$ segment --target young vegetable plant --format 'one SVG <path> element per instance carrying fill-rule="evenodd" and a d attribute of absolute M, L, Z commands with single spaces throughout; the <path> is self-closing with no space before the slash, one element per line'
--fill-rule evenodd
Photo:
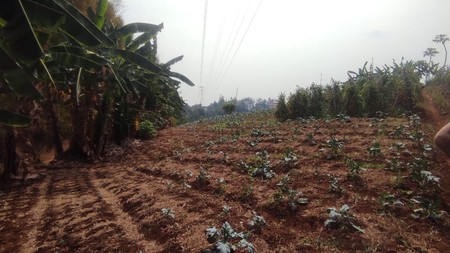
<path fill-rule="evenodd" d="M 344 192 L 344 189 L 343 189 L 341 184 L 339 178 L 331 176 L 329 182 L 330 180 L 330 192 L 333 193 L 340 194 Z"/>
<path fill-rule="evenodd" d="M 211 177 L 207 171 L 203 168 L 201 168 L 199 174 L 196 179 L 197 182 L 202 185 L 205 185 L 209 183 L 209 180 Z"/>
<path fill-rule="evenodd" d="M 406 168 L 405 167 L 404 163 L 394 158 L 392 159 L 390 159 L 386 160 L 386 164 L 385 168 L 392 171 L 397 172 L 402 171 Z"/>
<path fill-rule="evenodd" d="M 378 202 L 381 207 L 381 213 L 384 214 L 394 211 L 403 207 L 404 207 L 404 203 L 397 198 L 396 197 L 396 196 L 388 192 L 385 192 L 379 197 Z"/>
<path fill-rule="evenodd" d="M 224 194 L 226 191 L 226 187 L 227 185 L 225 179 L 222 177 L 221 177 L 216 180 L 219 185 L 219 189 L 218 187 L 217 192 L 219 194 Z"/>
<path fill-rule="evenodd" d="M 289 187 L 290 181 L 290 179 L 288 175 L 287 175 L 283 177 L 283 179 L 277 184 L 278 188 L 277 191 L 276 191 L 273 196 L 275 206 L 276 205 L 282 204 L 285 200 L 290 209 L 294 212 L 298 210 L 298 205 L 305 205 L 309 203 L 309 202 L 308 198 L 302 196 L 301 192 L 294 190 Z"/>
<path fill-rule="evenodd" d="M 270 179 L 274 177 L 275 176 L 275 172 L 271 170 L 271 163 L 269 159 L 269 154 L 264 149 L 264 151 L 256 153 L 257 159 L 256 157 L 256 162 L 252 165 L 248 165 L 243 162 L 241 162 L 241 168 L 243 168 L 247 171 L 249 172 L 252 177 L 260 177 L 264 179 Z"/>
<path fill-rule="evenodd" d="M 240 196 L 239 197 L 241 201 L 246 201 L 253 197 L 254 188 L 253 185 L 253 178 L 250 178 L 249 182 L 246 184 L 244 184 L 241 190 Z"/>
<path fill-rule="evenodd" d="M 417 204 L 421 207 L 414 209 L 412 214 L 411 215 L 412 217 L 417 219 L 420 218 L 428 218 L 436 222 L 440 221 L 443 216 L 447 214 L 445 211 L 441 210 L 441 202 L 439 198 L 414 197 L 411 201 L 413 204 Z"/>
<path fill-rule="evenodd" d="M 163 219 L 167 221 L 171 221 L 175 220 L 175 214 L 171 208 L 162 208 L 161 210 L 163 217 Z"/>
<path fill-rule="evenodd" d="M 239 248 L 243 249 L 250 253 L 256 252 L 253 244 L 249 243 L 244 233 L 239 233 L 235 231 L 227 221 L 225 221 L 222 226 L 220 231 L 214 227 L 206 229 L 205 234 L 209 243 L 215 245 L 210 249 L 201 251 L 207 253 L 230 253 L 235 251 Z"/>
<path fill-rule="evenodd" d="M 324 223 L 325 227 L 335 229 L 353 229 L 359 232 L 364 233 L 364 231 L 362 228 L 355 224 L 356 220 L 354 216 L 349 213 L 350 207 L 346 204 L 344 204 L 340 209 L 332 208 L 328 208 L 328 218 Z"/>
<path fill-rule="evenodd" d="M 306 141 L 308 142 L 310 146 L 312 146 L 316 145 L 316 139 L 315 141 L 313 133 L 308 133 L 306 137 Z"/>
<path fill-rule="evenodd" d="M 335 136 L 330 137 L 326 142 L 326 144 L 329 149 L 329 151 L 327 155 L 327 159 L 334 159 L 342 155 L 342 150 L 344 146 L 342 142 L 338 140 Z"/>
<path fill-rule="evenodd" d="M 335 116 L 337 117 L 336 118 L 342 122 L 350 122 L 351 120 L 350 116 L 346 116 L 345 114 L 339 114 Z"/>
<path fill-rule="evenodd" d="M 409 117 L 409 124 L 412 129 L 413 129 L 412 132 L 409 137 L 416 142 L 416 145 L 421 148 L 425 135 L 423 131 L 421 131 L 420 126 L 421 125 L 420 118 L 417 114 L 415 114 Z"/>
<path fill-rule="evenodd" d="M 380 119 L 385 119 L 388 115 L 388 113 L 380 111 L 376 111 L 375 113 L 377 118 Z"/>
<path fill-rule="evenodd" d="M 380 143 L 377 141 L 372 144 L 372 145 L 367 148 L 367 150 L 370 156 L 375 157 L 380 156 L 382 155 Z"/>
<path fill-rule="evenodd" d="M 260 233 L 263 228 L 267 226 L 267 224 L 263 216 L 258 215 L 254 212 L 253 211 L 253 216 L 249 222 L 249 225 L 251 229 L 258 233 Z"/>
<path fill-rule="evenodd" d="M 251 136 L 254 137 L 260 137 L 268 135 L 269 134 L 260 129 L 254 129 L 256 128 L 252 129 Z"/>
<path fill-rule="evenodd" d="M 346 177 L 352 180 L 356 180 L 358 181 L 362 179 L 359 173 L 365 169 L 362 166 L 361 168 L 361 164 L 354 160 L 350 158 L 346 159 L 346 164 L 347 166 L 350 170 L 348 175 Z"/>
<path fill-rule="evenodd" d="M 221 216 L 224 217 L 229 215 L 231 210 L 231 207 L 230 207 L 226 205 L 225 204 L 222 208 Z"/>
<path fill-rule="evenodd" d="M 389 136 L 394 137 L 392 138 L 399 139 L 404 138 L 406 134 L 405 130 L 405 126 L 404 125 L 401 125 L 397 126 L 390 134 L 389 132 Z"/>
<path fill-rule="evenodd" d="M 427 160 L 420 157 L 416 157 L 413 162 L 407 164 L 408 169 L 409 167 L 411 177 L 420 183 L 428 183 L 433 181 L 437 182 L 439 178 L 435 177 L 430 177 L 431 172 L 428 171 L 429 163 Z"/>
<path fill-rule="evenodd" d="M 280 162 L 286 169 L 290 169 L 297 165 L 298 163 L 298 158 L 291 148 L 288 148 L 284 154 L 283 160 Z"/>

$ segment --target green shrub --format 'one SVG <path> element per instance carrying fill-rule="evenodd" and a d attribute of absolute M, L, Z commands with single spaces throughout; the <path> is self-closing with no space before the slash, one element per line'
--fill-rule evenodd
<path fill-rule="evenodd" d="M 145 120 L 139 123 L 139 137 L 143 139 L 151 139 L 151 138 L 155 137 L 157 132 L 155 127 L 152 122 L 148 121 L 149 120 Z"/>
<path fill-rule="evenodd" d="M 275 117 L 276 117 L 278 121 L 282 122 L 286 121 L 289 117 L 289 111 L 287 107 L 285 98 L 284 94 L 281 94 L 279 97 L 278 102 L 275 113 Z"/>
<path fill-rule="evenodd" d="M 236 109 L 236 105 L 234 103 L 230 102 L 225 104 L 224 104 L 222 108 L 226 114 L 230 114 L 234 112 Z"/>

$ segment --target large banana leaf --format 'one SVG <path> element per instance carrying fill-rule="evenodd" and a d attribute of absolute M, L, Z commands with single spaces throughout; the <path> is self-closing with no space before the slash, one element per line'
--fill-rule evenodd
<path fill-rule="evenodd" d="M 155 73 L 159 73 L 163 70 L 157 65 L 148 60 L 144 57 L 140 55 L 130 51 L 125 50 L 115 49 L 115 50 L 108 51 L 113 55 L 122 57 L 127 62 L 135 64 L 143 68 Z"/>
<path fill-rule="evenodd" d="M 154 91 L 156 90 L 149 89 L 151 88 L 147 86 L 141 82 L 137 81 L 133 81 L 135 82 L 132 82 L 134 87 L 141 93 L 145 95 L 148 99 L 152 100 L 156 100 L 157 98 L 157 92 Z"/>
<path fill-rule="evenodd" d="M 122 38 L 126 37 L 135 33 L 147 33 L 155 35 L 164 27 L 163 23 L 157 25 L 145 23 L 132 23 L 125 25 L 115 31 L 117 32 L 118 38 Z"/>
<path fill-rule="evenodd" d="M 52 52 L 54 53 L 50 53 L 50 57 L 56 62 L 62 65 L 63 66 L 74 66 L 86 69 L 94 69 L 101 68 L 102 64 L 82 56 L 77 55 L 69 53 L 57 52 Z"/>
<path fill-rule="evenodd" d="M 66 16 L 62 13 L 56 10 L 33 1 L 23 0 L 23 5 L 29 20 L 31 24 L 37 26 L 41 29 L 50 32 L 57 32 L 59 27 L 65 22 Z"/>
<path fill-rule="evenodd" d="M 98 27 L 73 6 L 64 0 L 53 0 L 54 4 L 51 6 L 59 11 L 66 14 L 66 22 L 60 27 L 65 31 L 67 35 L 85 45 L 90 46 L 97 46 L 103 44 L 103 45 L 111 47 L 115 45 L 113 41 L 109 39 L 107 35 L 102 32 Z"/>
<path fill-rule="evenodd" d="M 195 86 L 195 84 L 185 76 L 179 73 L 175 72 L 169 72 L 169 76 L 176 78 L 189 85 L 190 86 Z"/>
<path fill-rule="evenodd" d="M 3 72 L 3 77 L 8 83 L 9 88 L 16 94 L 28 97 L 35 99 L 39 99 L 43 98 L 39 91 L 35 88 L 31 80 L 27 75 L 21 68 L 16 68 L 18 69 L 11 70 L 4 73 Z"/>
<path fill-rule="evenodd" d="M 12 57 L 18 61 L 27 63 L 35 61 L 41 57 L 44 53 L 33 30 L 21 1 L 19 0 L 3 0 L 1 4 L 0 18 L 4 19 L 7 23 L 0 31 L 0 41 L 6 51 L 7 50 Z M 8 14 L 5 10 L 12 11 Z"/>
<path fill-rule="evenodd" d="M 152 46 L 150 42 L 148 42 L 146 43 L 134 52 L 146 58 L 149 58 L 151 56 L 152 52 Z"/>
<path fill-rule="evenodd" d="M 164 69 L 166 69 L 170 68 L 170 66 L 182 60 L 184 56 L 182 55 L 177 57 L 176 57 L 162 65 L 163 70 Z"/>
<path fill-rule="evenodd" d="M 8 111 L 1 109 L 0 110 L 0 125 L 3 125 L 15 127 L 26 127 L 30 125 L 31 123 L 31 119 L 23 115 Z"/>
<path fill-rule="evenodd" d="M 127 46 L 127 50 L 135 52 L 134 51 L 137 49 L 143 44 L 147 43 L 149 40 L 155 37 L 155 34 L 148 33 L 144 33 L 139 36 L 131 41 Z"/>
<path fill-rule="evenodd" d="M 76 55 L 87 59 L 91 61 L 93 61 L 100 65 L 108 65 L 109 61 L 101 56 L 98 55 L 81 47 L 73 46 L 55 46 L 49 48 L 48 51 L 52 53 L 67 53 Z"/>
<path fill-rule="evenodd" d="M 115 70 L 110 66 L 108 66 L 110 71 L 111 71 L 114 76 L 115 80 L 116 83 L 121 93 L 126 93 L 130 92 L 126 89 L 125 89 L 126 87 L 122 85 L 122 83 L 124 80 L 118 75 L 117 75 Z"/>
<path fill-rule="evenodd" d="M 95 19 L 96 15 L 94 11 L 91 7 L 88 7 L 87 11 L 87 15 L 89 19 L 93 22 L 95 22 Z"/>
<path fill-rule="evenodd" d="M 10 89 L 15 93 L 19 95 L 30 97 L 36 99 L 40 99 L 43 97 L 40 93 L 36 88 L 28 75 L 8 54 L 1 46 L 0 48 L 0 72 L 2 77 L 7 83 Z"/>

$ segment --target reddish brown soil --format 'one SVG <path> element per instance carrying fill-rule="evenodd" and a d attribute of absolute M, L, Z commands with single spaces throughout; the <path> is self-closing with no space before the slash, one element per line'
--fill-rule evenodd
<path fill-rule="evenodd" d="M 450 219 L 445 213 L 437 221 L 425 216 L 414 218 L 410 215 L 420 206 L 412 200 L 416 196 L 432 196 L 435 201 L 446 195 L 439 188 L 420 184 L 412 178 L 406 166 L 396 171 L 386 169 L 386 160 L 395 158 L 405 164 L 413 162 L 421 152 L 408 135 L 411 131 L 406 118 L 389 118 L 373 123 L 371 119 L 351 119 L 350 123 L 334 119 L 328 122 L 321 121 L 276 123 L 271 115 L 256 114 L 190 124 L 161 131 L 155 140 L 130 143 L 126 152 L 118 148 L 110 148 L 103 162 L 91 164 L 58 164 L 59 170 L 35 167 L 34 171 L 46 175 L 41 179 L 29 180 L 24 184 L 18 184 L 0 194 L 0 252 L 199 252 L 210 247 L 204 233 L 205 229 L 214 226 L 218 228 L 227 220 L 236 230 L 249 232 L 248 241 L 254 244 L 257 252 L 450 252 Z M 361 233 L 349 228 L 325 229 L 324 222 L 327 218 L 327 208 L 338 207 L 348 203 L 351 213 L 366 233 Z M 310 200 L 308 204 L 299 206 L 298 211 L 291 211 L 285 201 L 276 204 L 273 197 L 279 182 L 285 175 L 289 175 L 291 183 L 289 187 L 300 192 Z M 238 166 L 241 160 L 248 164 L 257 161 L 256 152 L 268 151 L 271 169 L 277 173 L 273 179 L 252 178 Z M 333 135 L 345 144 L 338 158 L 327 160 L 319 150 L 323 148 L 328 152 L 326 142 Z M 348 178 L 349 169 L 345 163 L 345 156 L 359 161 L 365 169 L 359 180 Z M 435 174 L 447 175 L 448 167 L 438 152 L 434 151 L 429 169 Z M 400 207 L 384 207 L 379 203 L 381 195 L 388 191 L 405 204 Z M 254 212 L 264 217 L 268 225 L 260 231 L 254 231 L 247 225 Z M 281 162 L 288 148 L 292 149 L 300 161 L 291 167 Z M 375 141 L 380 142 L 382 155 L 372 157 L 366 150 Z M 344 192 L 338 193 L 330 190 L 331 177 L 338 178 Z M 203 167 L 212 177 L 203 182 L 195 180 Z M 161 212 L 161 208 L 172 208 L 175 219 L 166 218 Z M 396 137 L 390 135 L 400 124 L 405 126 L 404 134 Z M 309 133 L 313 133 L 316 144 L 311 146 L 306 139 Z M 400 142 L 406 144 L 405 148 L 397 152 L 393 145 Z M 264 136 L 252 136 L 252 129 L 264 131 Z M 222 214 L 224 204 L 232 208 L 229 214 Z M 432 131 L 428 133 L 425 141 L 431 143 Z M 438 210 L 450 211 L 444 203 Z M 226 184 L 219 184 L 218 178 L 223 178 Z"/>

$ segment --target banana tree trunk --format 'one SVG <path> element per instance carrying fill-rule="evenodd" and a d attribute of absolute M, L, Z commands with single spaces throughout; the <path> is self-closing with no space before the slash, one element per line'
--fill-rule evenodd
<path fill-rule="evenodd" d="M 83 147 L 85 146 L 85 136 L 84 121 L 83 112 L 79 105 L 74 105 L 72 111 L 71 110 L 72 118 L 72 134 L 69 143 L 69 148 L 67 152 L 73 155 L 84 155 Z"/>
<path fill-rule="evenodd" d="M 7 127 L 5 136 L 4 137 L 3 146 L 3 156 L 4 154 L 3 161 L 3 172 L 1 176 L 2 181 L 5 183 L 9 182 L 11 178 L 11 174 L 13 174 L 17 175 L 18 168 L 19 164 L 19 161 L 18 156 L 16 152 L 15 137 L 15 132 L 13 127 Z"/>
<path fill-rule="evenodd" d="M 57 158 L 62 156 L 63 152 L 64 152 L 62 142 L 60 135 L 59 120 L 57 114 L 56 114 L 53 102 L 51 100 L 47 100 L 45 103 L 45 108 L 51 120 L 53 135 L 55 147 L 55 155 Z"/>
<path fill-rule="evenodd" d="M 110 111 L 111 111 L 113 99 L 111 97 L 111 93 L 110 95 L 108 91 L 105 91 L 102 102 L 95 121 L 95 128 L 94 135 L 92 140 L 93 142 L 93 146 L 95 147 L 94 152 L 96 155 L 100 155 L 104 146 L 105 134 L 108 118 Z"/>

